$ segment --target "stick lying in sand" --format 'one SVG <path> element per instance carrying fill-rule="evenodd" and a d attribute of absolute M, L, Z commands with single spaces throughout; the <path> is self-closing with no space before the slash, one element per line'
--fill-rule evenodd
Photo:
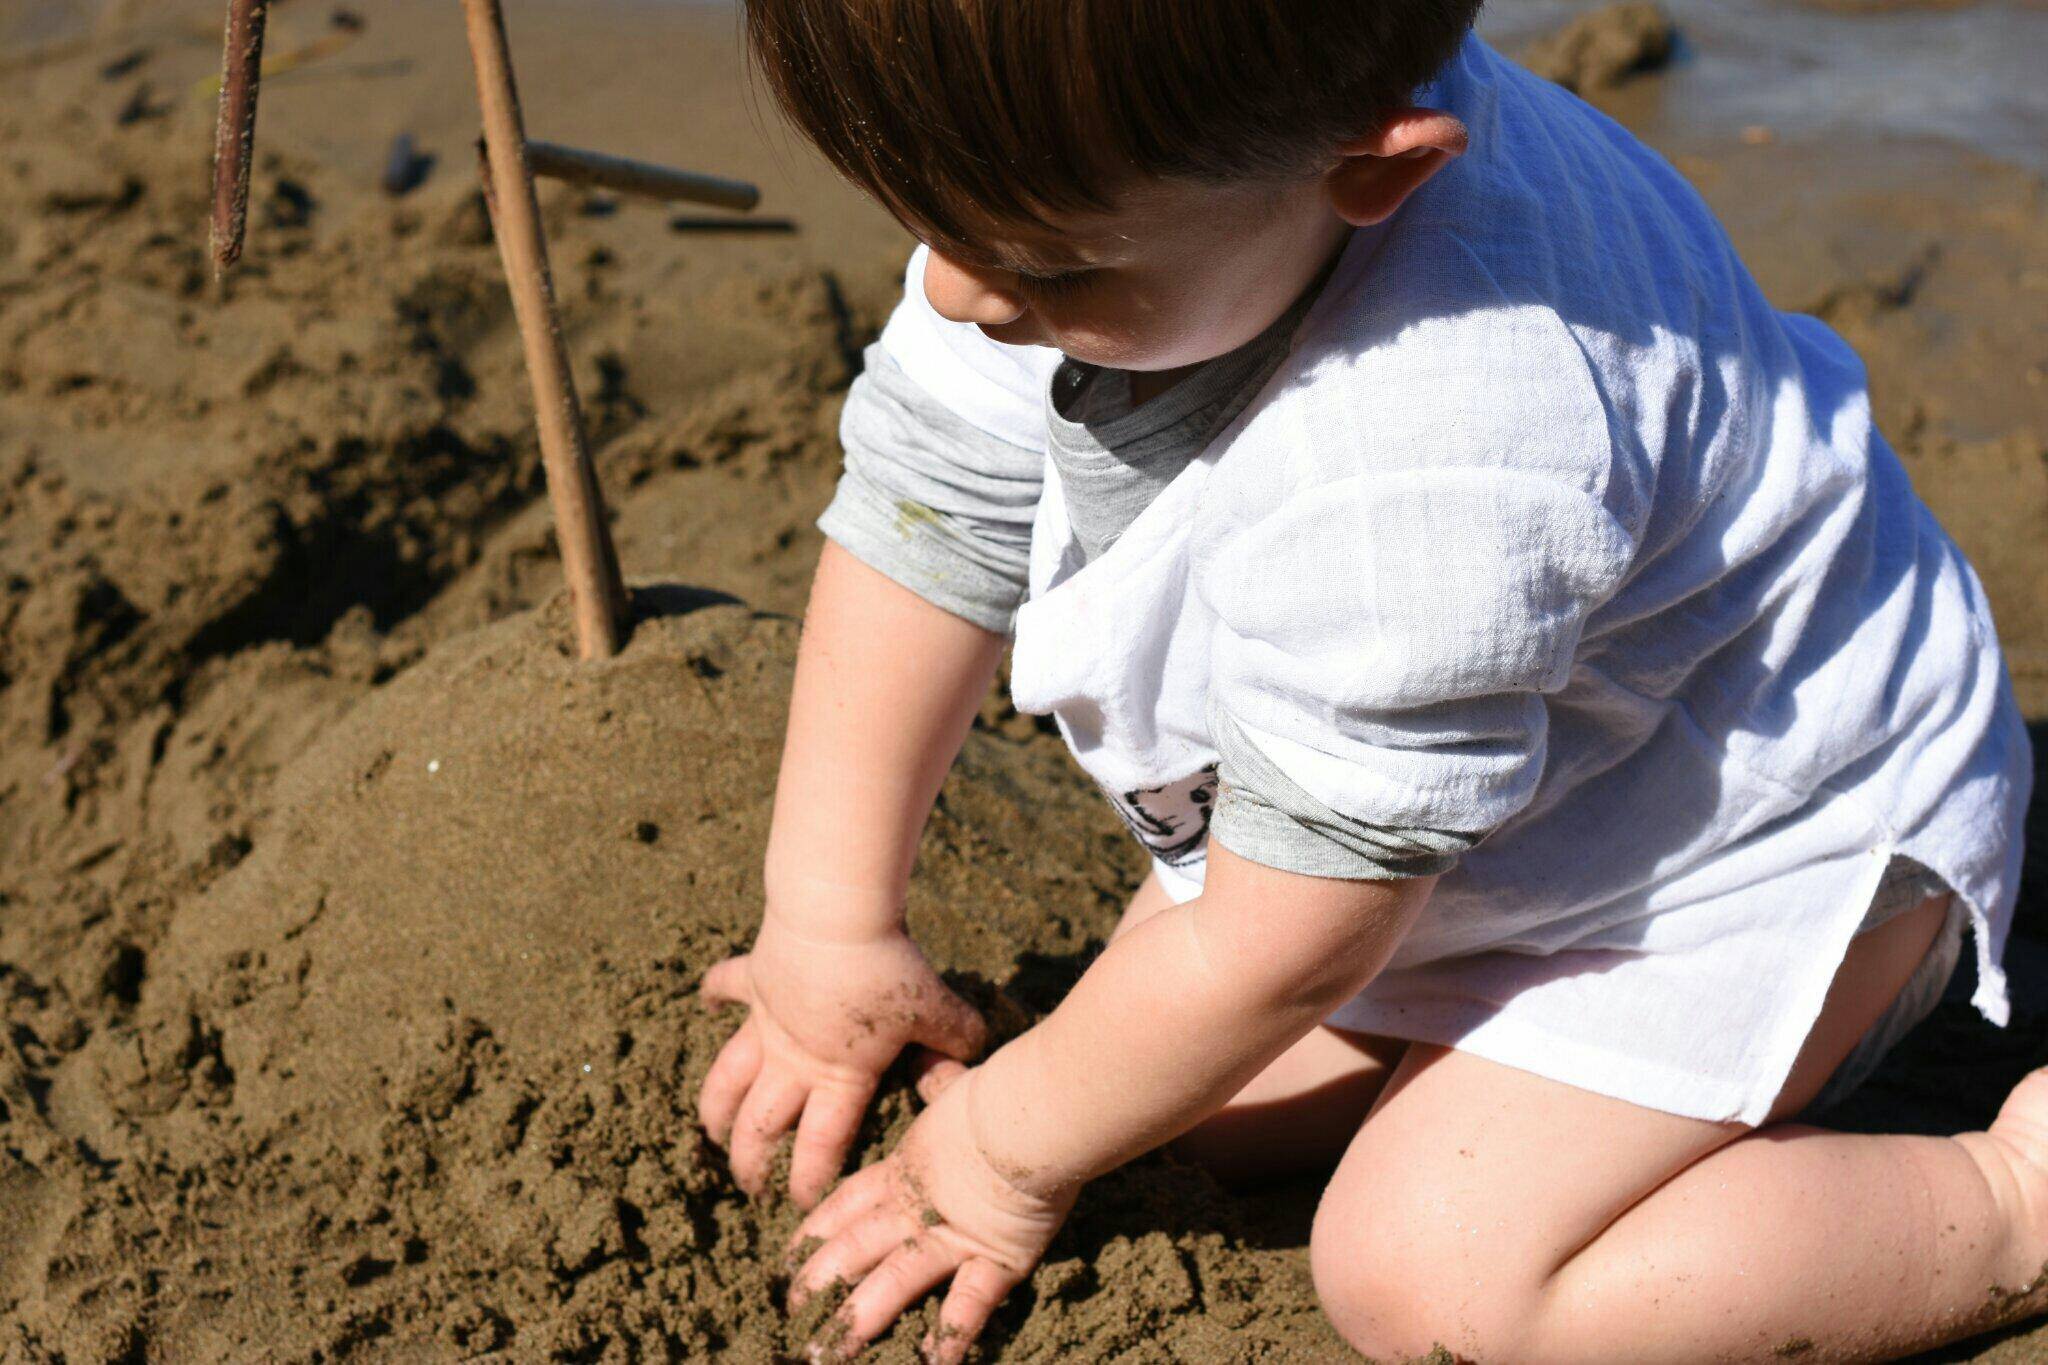
<path fill-rule="evenodd" d="M 599 487 L 586 444 L 580 407 L 562 339 L 501 8 L 499 0 L 462 0 L 483 118 L 487 197 L 534 390 L 543 462 L 582 658 L 591 659 L 615 655 L 622 641 L 626 599 Z"/>
<path fill-rule="evenodd" d="M 226 272 L 241 257 L 244 241 L 262 52 L 268 0 L 230 0 L 227 17 L 216 138 L 210 248 L 217 274 Z"/>
<path fill-rule="evenodd" d="M 332 19 L 330 32 L 298 47 L 276 54 L 261 62 L 259 76 L 265 78 L 274 78 L 344 50 L 361 36 L 366 26 L 360 18 L 345 10 L 336 12 Z M 206 77 L 195 87 L 201 95 L 209 97 L 217 95 L 225 88 L 225 77 Z"/>
<path fill-rule="evenodd" d="M 694 203 L 743 211 L 754 209 L 761 197 L 758 188 L 748 183 L 535 140 L 527 143 L 528 164 L 535 176 L 666 201 Z"/>

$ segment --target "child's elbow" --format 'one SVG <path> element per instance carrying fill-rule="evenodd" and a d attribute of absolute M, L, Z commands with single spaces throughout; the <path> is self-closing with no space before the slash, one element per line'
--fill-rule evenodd
<path fill-rule="evenodd" d="M 1206 950 L 1212 963 L 1233 962 L 1263 1006 L 1328 1013 L 1355 996 L 1382 971 L 1426 902 L 1435 880 L 1434 876 L 1389 880 L 1336 880 L 1260 868 L 1248 878 L 1236 879 L 1220 898 L 1205 890 L 1203 918 L 1214 931 Z"/>

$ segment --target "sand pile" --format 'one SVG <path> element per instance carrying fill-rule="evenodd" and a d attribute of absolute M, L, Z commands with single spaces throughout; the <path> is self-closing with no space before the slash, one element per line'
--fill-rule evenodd
<path fill-rule="evenodd" d="M 759 901 L 759 864 L 795 642 L 795 623 L 685 589 L 642 588 L 643 619 L 621 658 L 591 667 L 569 661 L 560 605 L 450 639 L 329 727 L 277 779 L 274 815 L 247 858 L 171 924 L 129 1019 L 102 1030 L 59 1067 L 26 1125 L 48 1137 L 43 1160 L 13 1196 L 25 1241 L 9 1276 L 28 1338 L 69 1354 L 147 1322 L 150 1353 L 189 1358 L 346 1352 L 371 1342 L 393 1359 L 505 1349 L 522 1358 L 778 1358 L 811 1324 L 787 1324 L 772 1298 L 788 1210 L 748 1208 L 690 1122 L 692 1090 L 732 1022 L 707 1016 L 689 998 L 702 969 L 745 944 Z M 1048 745 L 974 734 L 929 836 L 911 909 L 920 938 L 1001 1026 L 1019 1028 L 1076 973 L 1130 872 L 1112 823 Z M 1154 1165 L 1111 1181 L 1007 1319 L 1014 1359 L 1066 1359 L 1085 1349 L 1154 1343 L 1183 1358 L 1228 1329 L 1311 1353 L 1315 1311 L 1299 1256 L 1260 1250 L 1261 1220 L 1196 1174 Z M 177 1246 L 172 1274 L 107 1284 L 125 1246 Z M 899 1090 L 870 1125 L 870 1150 L 909 1114 Z"/>

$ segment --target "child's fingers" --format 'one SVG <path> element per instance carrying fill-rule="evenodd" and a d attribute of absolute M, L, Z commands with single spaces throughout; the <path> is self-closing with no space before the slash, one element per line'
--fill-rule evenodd
<path fill-rule="evenodd" d="M 745 1097 L 759 1075 L 764 1059 L 758 1028 L 750 1019 L 722 1048 L 700 1088 L 698 1100 L 699 1119 L 712 1141 L 721 1148 L 727 1145 L 736 1116 Z"/>
<path fill-rule="evenodd" d="M 764 1193 L 776 1143 L 794 1125 L 804 1106 L 809 1088 L 794 1078 L 769 1068 L 749 1091 L 735 1121 L 728 1151 L 728 1163 L 737 1184 L 751 1197 Z"/>
<path fill-rule="evenodd" d="M 950 991 L 943 991 L 929 1006 L 922 1009 L 912 1035 L 913 1040 L 933 1050 L 962 1061 L 971 1060 L 979 1054 L 986 1040 L 986 1025 L 980 1014 L 962 998 Z"/>
<path fill-rule="evenodd" d="M 911 1062 L 915 1088 L 920 1098 L 928 1105 L 969 1070 L 965 1064 L 925 1048 L 918 1048 Z"/>
<path fill-rule="evenodd" d="M 992 1261 L 973 1258 L 960 1267 L 941 1306 L 937 1327 L 924 1343 L 924 1354 L 936 1365 L 959 1365 L 1001 1302 L 1020 1281 L 1018 1277 Z"/>
<path fill-rule="evenodd" d="M 805 1218 L 791 1239 L 790 1247 L 794 1248 L 810 1241 L 827 1242 L 882 1203 L 889 1196 L 891 1185 L 885 1163 L 877 1163 L 858 1172 L 843 1182 L 815 1209 Z"/>
<path fill-rule="evenodd" d="M 900 1211 L 885 1207 L 872 1210 L 820 1246 L 792 1277 L 788 1296 L 791 1310 L 799 1309 L 813 1294 L 835 1283 L 854 1285 L 863 1280 L 879 1263 L 922 1231 L 916 1221 Z"/>
<path fill-rule="evenodd" d="M 835 1316 L 846 1325 L 841 1347 L 849 1352 L 864 1347 L 920 1299 L 945 1281 L 959 1267 L 959 1254 L 932 1237 L 926 1236 L 901 1244 L 867 1274 Z"/>
<path fill-rule="evenodd" d="M 859 1126 L 876 1089 L 875 1083 L 839 1082 L 824 1082 L 811 1091 L 797 1129 L 790 1171 L 790 1194 L 800 1208 L 809 1209 L 825 1194 L 838 1174 L 857 1135 Z"/>
<path fill-rule="evenodd" d="M 710 1004 L 746 1003 L 749 983 L 747 973 L 748 955 L 743 954 L 722 961 L 707 971 L 699 985 L 699 996 Z"/>

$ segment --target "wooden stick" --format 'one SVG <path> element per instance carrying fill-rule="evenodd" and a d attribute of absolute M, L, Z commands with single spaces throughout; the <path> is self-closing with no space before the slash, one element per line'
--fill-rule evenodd
<path fill-rule="evenodd" d="M 533 175 L 661 200 L 687 202 L 744 211 L 753 209 L 761 199 L 758 187 L 745 182 L 534 140 L 527 143 L 528 159 Z"/>
<path fill-rule="evenodd" d="M 216 137 L 210 248 L 218 276 L 239 261 L 244 244 L 262 55 L 268 0 L 230 0 L 227 16 Z"/>
<path fill-rule="evenodd" d="M 582 657 L 589 660 L 614 655 L 622 643 L 626 598 L 598 484 L 586 444 L 581 412 L 561 333 L 537 201 L 526 157 L 523 124 L 499 0 L 463 0 L 482 116 L 493 224 L 515 309 L 534 395 L 544 469 Z"/>

